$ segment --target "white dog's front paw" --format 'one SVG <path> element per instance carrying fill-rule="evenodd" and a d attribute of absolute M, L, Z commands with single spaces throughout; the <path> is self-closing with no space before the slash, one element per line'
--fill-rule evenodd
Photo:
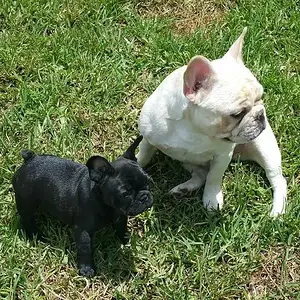
<path fill-rule="evenodd" d="M 221 210 L 223 206 L 223 195 L 222 191 L 220 191 L 217 193 L 210 193 L 206 191 L 204 191 L 203 200 L 203 204 L 205 208 L 206 208 L 208 212 L 214 212 L 218 210 Z"/>
<path fill-rule="evenodd" d="M 270 212 L 270 217 L 274 217 L 275 218 L 285 213 L 285 205 L 281 205 L 282 206 L 276 206 L 278 207 L 275 206 L 273 207 L 271 213 Z M 285 202 L 283 203 L 285 204 Z"/>
<path fill-rule="evenodd" d="M 284 213 L 284 211 L 280 211 L 272 210 L 270 214 L 270 217 L 275 218 L 279 216 Z"/>
<path fill-rule="evenodd" d="M 272 210 L 270 214 L 271 217 L 277 217 L 280 215 L 285 213 L 285 209 L 287 196 L 287 186 L 286 179 L 281 176 L 277 176 L 280 178 L 276 181 L 274 179 L 272 180 L 276 182 L 276 185 L 272 188 L 274 188 L 273 201 L 273 205 Z"/>

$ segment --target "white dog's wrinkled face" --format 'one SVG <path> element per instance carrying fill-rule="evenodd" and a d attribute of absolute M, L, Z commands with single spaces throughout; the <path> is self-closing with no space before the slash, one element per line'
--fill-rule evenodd
<path fill-rule="evenodd" d="M 247 67 L 243 64 L 241 56 L 243 40 L 246 29 L 225 55 L 220 59 L 211 62 L 204 57 L 200 56 L 196 56 L 190 61 L 184 74 L 184 94 L 189 100 L 189 114 L 192 122 L 196 126 L 205 134 L 209 136 L 226 140 L 236 143 L 246 143 L 256 138 L 264 130 L 266 125 L 265 116 L 265 111 L 261 100 L 263 92 L 263 88 Z"/>

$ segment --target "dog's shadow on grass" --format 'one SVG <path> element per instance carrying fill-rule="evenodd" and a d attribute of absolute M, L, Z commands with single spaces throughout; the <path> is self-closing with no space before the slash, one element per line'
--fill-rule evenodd
<path fill-rule="evenodd" d="M 161 153 L 157 153 L 154 157 L 149 166 L 145 169 L 152 179 L 152 190 L 154 201 L 153 207 L 155 214 L 159 220 L 161 225 L 173 230 L 177 230 L 179 226 L 189 228 L 195 228 L 195 224 L 200 225 L 218 226 L 223 220 L 222 214 L 216 212 L 213 214 L 208 214 L 202 203 L 203 187 L 182 197 L 175 197 L 168 192 L 177 185 L 189 179 L 191 176 L 182 166 L 181 162 L 175 161 Z"/>
<path fill-rule="evenodd" d="M 93 254 L 96 271 L 95 278 L 99 278 L 103 281 L 119 283 L 120 282 L 128 281 L 135 273 L 134 260 L 130 245 L 122 245 L 111 226 L 109 225 L 99 230 L 93 236 Z M 37 243 L 46 244 L 44 245 L 53 247 L 53 251 L 57 249 L 61 250 L 68 259 L 67 263 L 68 267 L 74 268 L 74 274 L 78 273 L 76 247 L 72 228 L 58 221 L 47 215 L 39 215 L 37 219 L 38 226 L 44 237 L 44 241 L 31 241 L 33 247 L 37 247 Z M 21 229 L 20 219 L 18 214 L 16 212 L 12 218 L 11 226 L 14 231 L 19 231 L 19 239 L 27 240 L 25 234 Z"/>

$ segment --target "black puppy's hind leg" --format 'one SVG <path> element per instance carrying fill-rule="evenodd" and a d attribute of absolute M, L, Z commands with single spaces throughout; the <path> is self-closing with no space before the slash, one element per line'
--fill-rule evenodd
<path fill-rule="evenodd" d="M 127 244 L 128 243 L 130 239 L 130 235 L 127 228 L 128 217 L 126 216 L 116 216 L 114 221 L 113 226 L 116 232 L 116 234 L 120 240 L 123 245 Z"/>
<path fill-rule="evenodd" d="M 37 227 L 35 218 L 36 212 L 36 207 L 31 206 L 26 203 L 21 197 L 16 195 L 16 200 L 17 210 L 20 216 L 22 229 L 24 230 L 27 237 L 31 240 L 35 237 L 39 240 L 43 240 L 42 234 L 39 231 Z"/>
<path fill-rule="evenodd" d="M 74 231 L 75 235 L 75 239 L 77 251 L 77 257 L 79 272 L 80 275 L 87 277 L 93 277 L 95 274 L 94 266 L 93 261 L 92 244 L 92 240 L 91 235 L 87 230 L 83 229 L 78 226 L 75 226 Z"/>

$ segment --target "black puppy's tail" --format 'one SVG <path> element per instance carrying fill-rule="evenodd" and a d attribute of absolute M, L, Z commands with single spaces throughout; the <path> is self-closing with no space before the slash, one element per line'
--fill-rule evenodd
<path fill-rule="evenodd" d="M 136 161 L 135 152 L 136 149 L 140 143 L 142 141 L 143 137 L 141 134 L 140 136 L 138 136 L 135 140 L 129 147 L 123 155 L 124 158 L 130 159 Z"/>
<path fill-rule="evenodd" d="M 35 156 L 35 153 L 33 151 L 29 150 L 23 150 L 21 151 L 21 155 L 23 158 L 25 163 L 31 159 Z"/>

